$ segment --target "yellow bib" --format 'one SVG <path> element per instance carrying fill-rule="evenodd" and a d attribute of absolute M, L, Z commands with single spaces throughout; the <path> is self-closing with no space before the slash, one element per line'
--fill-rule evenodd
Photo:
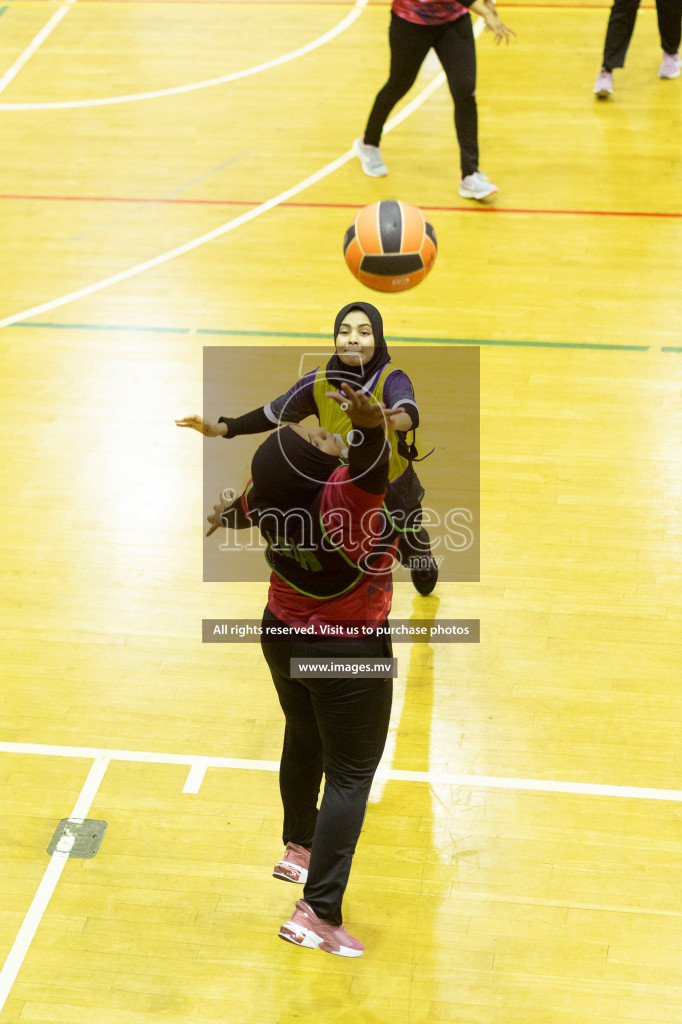
<path fill-rule="evenodd" d="M 319 411 L 320 425 L 330 433 L 340 435 L 347 446 L 348 435 L 353 429 L 350 419 L 337 402 L 325 396 L 327 391 L 337 391 L 338 387 L 327 380 L 325 370 L 319 367 L 316 374 L 314 386 L 314 397 Z M 387 435 L 391 448 L 391 454 L 389 462 L 389 484 L 401 476 L 409 465 L 409 461 L 398 453 L 398 436 L 396 431 L 390 429 Z M 382 401 L 384 384 L 387 377 L 396 368 L 389 363 L 384 366 L 375 385 L 372 389 L 372 393 L 378 401 Z"/>

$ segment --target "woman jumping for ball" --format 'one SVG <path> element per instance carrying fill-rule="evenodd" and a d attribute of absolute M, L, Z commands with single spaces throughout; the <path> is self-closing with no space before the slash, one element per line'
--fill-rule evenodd
<path fill-rule="evenodd" d="M 383 518 L 390 450 L 387 438 L 399 424 L 401 414 L 344 383 L 326 398 L 340 403 L 359 439 L 349 449 L 348 465 L 340 466 L 341 441 L 322 428 L 311 429 L 289 424 L 269 436 L 257 450 L 251 463 L 251 479 L 242 494 L 232 502 L 221 501 L 208 518 L 212 529 L 258 527 L 267 545 L 266 558 L 272 570 L 267 605 L 263 614 L 261 644 L 286 721 L 280 768 L 284 854 L 273 870 L 274 877 L 303 885 L 302 897 L 277 934 L 290 943 L 344 957 L 360 957 L 365 947 L 343 927 L 342 903 L 372 784 L 385 745 L 392 703 L 392 646 L 387 621 L 392 595 L 393 544 L 385 546 L 367 526 L 370 519 Z M 327 671 L 315 671 L 321 658 L 329 665 Z M 292 550 L 307 553 L 307 558 L 292 558 Z M 325 779 L 323 797 L 317 808 L 323 773 Z"/>
<path fill-rule="evenodd" d="M 335 353 L 326 366 L 307 373 L 284 394 L 265 405 L 236 418 L 221 417 L 215 425 L 196 415 L 176 420 L 178 426 L 191 428 L 209 437 L 221 436 L 228 438 L 270 430 L 284 423 L 298 423 L 313 414 L 327 434 L 340 437 L 344 451 L 353 443 L 352 425 L 346 411 L 327 394 L 345 381 L 399 414 L 392 418 L 389 440 L 391 445 L 388 488 L 385 501 L 391 531 L 399 538 L 398 558 L 410 571 L 413 583 L 419 594 L 428 595 L 434 589 L 438 576 L 438 566 L 431 554 L 428 533 L 421 523 L 421 502 L 425 492 L 412 465 L 418 455 L 414 441 L 414 432 L 419 424 L 419 413 L 410 379 L 403 371 L 392 366 L 383 331 L 383 322 L 379 311 L 370 303 L 357 302 L 346 305 L 337 315 L 334 327 Z M 409 431 L 412 443 L 408 444 Z"/>

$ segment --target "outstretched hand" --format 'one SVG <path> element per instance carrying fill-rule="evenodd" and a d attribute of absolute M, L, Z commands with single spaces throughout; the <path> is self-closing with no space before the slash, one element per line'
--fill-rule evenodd
<path fill-rule="evenodd" d="M 503 40 L 509 45 L 510 37 L 516 35 L 514 31 L 503 23 L 498 17 L 494 7 L 490 7 L 486 4 L 488 7 L 488 13 L 485 17 L 486 25 L 485 31 L 490 31 L 494 34 L 496 45 L 499 45 Z"/>
<path fill-rule="evenodd" d="M 477 14 L 485 21 L 486 31 L 490 31 L 494 34 L 497 45 L 504 39 L 508 45 L 511 36 L 515 36 L 514 31 L 504 24 L 499 18 L 495 7 L 494 0 L 475 0 L 469 7 L 470 12 Z"/>
<path fill-rule="evenodd" d="M 226 488 L 221 494 L 219 503 L 214 506 L 213 513 L 207 516 L 207 520 L 211 525 L 210 529 L 206 532 L 206 537 L 210 536 L 219 528 L 223 526 L 222 517 L 223 513 L 233 506 L 237 500 L 238 496 L 234 490 L 230 488 Z"/>
<path fill-rule="evenodd" d="M 223 424 L 213 424 L 198 415 L 194 415 L 175 420 L 175 424 L 180 427 L 190 428 L 199 432 L 208 437 L 224 436 Z"/>
<path fill-rule="evenodd" d="M 361 391 L 355 391 L 345 382 L 339 386 L 339 392 L 326 392 L 326 397 L 331 398 L 346 412 L 354 426 L 366 428 L 385 425 L 389 429 L 395 429 L 395 420 L 399 418 L 405 410 L 399 409 L 393 410 L 387 409 L 384 403 L 380 402 Z"/>

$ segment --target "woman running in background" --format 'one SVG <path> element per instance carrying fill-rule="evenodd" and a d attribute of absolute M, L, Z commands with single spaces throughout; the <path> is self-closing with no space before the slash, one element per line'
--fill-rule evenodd
<path fill-rule="evenodd" d="M 493 32 L 497 43 L 504 39 L 508 42 L 513 32 L 498 19 L 493 0 L 462 0 L 461 4 L 454 0 L 393 0 L 389 32 L 390 56 L 390 76 L 376 97 L 363 137 L 355 140 L 353 146 L 366 174 L 375 177 L 387 176 L 388 172 L 380 153 L 380 142 L 384 125 L 392 109 L 411 87 L 430 48 L 434 48 L 446 75 L 455 107 L 455 128 L 460 150 L 461 172 L 459 194 L 465 198 L 480 200 L 498 191 L 479 168 L 478 127 L 476 97 L 476 51 L 470 9 L 485 20 L 487 29 Z"/>

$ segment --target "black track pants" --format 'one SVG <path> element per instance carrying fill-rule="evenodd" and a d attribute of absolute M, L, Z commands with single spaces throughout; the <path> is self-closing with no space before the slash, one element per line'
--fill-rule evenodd
<path fill-rule="evenodd" d="M 389 31 L 391 58 L 389 79 L 377 95 L 365 129 L 364 142 L 378 147 L 385 122 L 394 106 L 410 89 L 429 50 L 433 47 L 444 69 L 455 107 L 455 128 L 460 149 L 462 177 L 478 170 L 478 126 L 475 94 L 476 78 L 476 51 L 471 19 L 468 14 L 446 24 L 431 26 L 412 23 L 392 13 Z"/>
<path fill-rule="evenodd" d="M 337 924 L 342 924 L 341 906 L 364 817 L 371 785 L 386 742 L 392 699 L 392 678 L 291 678 L 289 658 L 333 657 L 339 659 L 377 657 L 392 658 L 391 638 L 355 642 L 341 639 L 281 641 L 262 638 L 262 646 L 286 721 L 280 772 L 280 788 L 284 812 L 283 841 L 312 847 L 308 879 L 302 895 L 319 917 Z M 323 772 L 326 780 L 323 797 L 318 812 L 317 803 Z M 262 625 L 279 622 L 266 608 Z"/>

